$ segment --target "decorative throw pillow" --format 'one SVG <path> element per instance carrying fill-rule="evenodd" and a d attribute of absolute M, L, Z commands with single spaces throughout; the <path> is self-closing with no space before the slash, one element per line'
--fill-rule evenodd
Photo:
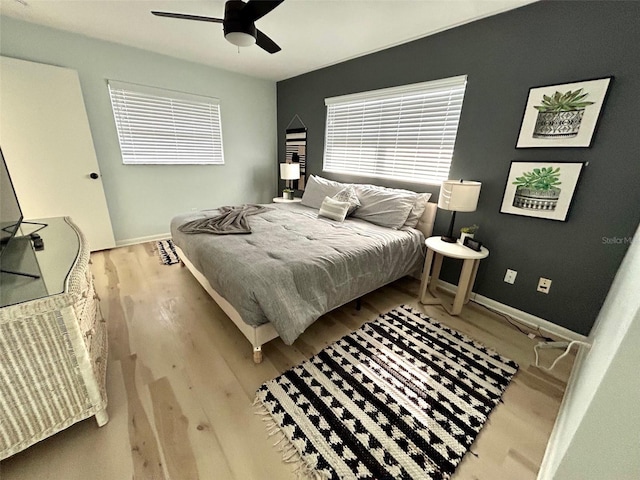
<path fill-rule="evenodd" d="M 426 208 L 427 203 L 431 196 L 431 193 L 419 193 L 417 197 L 413 207 L 404 225 L 406 227 L 415 228 L 417 225 Z"/>
<path fill-rule="evenodd" d="M 319 209 L 323 201 L 326 196 L 332 197 L 345 187 L 346 185 L 342 183 L 326 179 L 312 174 L 307 181 L 301 201 L 302 205 L 314 208 Z"/>
<path fill-rule="evenodd" d="M 348 202 L 350 206 L 348 211 L 347 216 L 351 215 L 361 205 L 354 187 L 350 185 L 342 189 L 337 194 L 333 196 L 333 199 L 343 202 Z"/>
<path fill-rule="evenodd" d="M 347 215 L 350 206 L 350 202 L 343 202 L 339 201 L 327 196 L 324 199 L 320 207 L 318 215 L 321 216 L 326 217 L 339 222 L 343 222 Z"/>

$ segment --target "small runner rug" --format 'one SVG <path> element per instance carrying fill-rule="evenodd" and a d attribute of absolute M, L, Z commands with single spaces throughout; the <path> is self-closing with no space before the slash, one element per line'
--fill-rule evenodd
<path fill-rule="evenodd" d="M 165 265 L 172 265 L 180 262 L 173 242 L 170 238 L 169 240 L 162 240 L 156 242 L 156 250 L 161 262 Z"/>
<path fill-rule="evenodd" d="M 348 479 L 448 479 L 472 444 L 518 368 L 516 363 L 501 356 L 457 331 L 436 322 L 408 306 L 400 306 L 341 339 L 315 356 L 261 386 L 256 393 L 256 409 L 265 417 L 270 435 L 276 436 L 285 460 L 298 463 L 300 473 L 309 478 Z"/>

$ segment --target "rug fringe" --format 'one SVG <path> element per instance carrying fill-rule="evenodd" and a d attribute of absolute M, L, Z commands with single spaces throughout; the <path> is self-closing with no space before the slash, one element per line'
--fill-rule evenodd
<path fill-rule="evenodd" d="M 307 463 L 298 450 L 296 446 L 292 443 L 278 424 L 272 419 L 271 414 L 257 395 L 253 403 L 254 413 L 256 415 L 269 418 L 262 418 L 262 421 L 266 423 L 267 435 L 269 437 L 278 436 L 277 441 L 273 444 L 281 454 L 283 462 L 287 464 L 295 464 L 294 473 L 298 480 L 328 480 L 330 477 L 322 472 L 317 471 L 314 466 Z"/>

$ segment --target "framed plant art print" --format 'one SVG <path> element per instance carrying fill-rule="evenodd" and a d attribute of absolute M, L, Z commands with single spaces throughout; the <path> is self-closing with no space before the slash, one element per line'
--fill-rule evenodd
<path fill-rule="evenodd" d="M 516 148 L 549 147 L 590 147 L 612 77 L 605 78 L 531 88 L 527 100 Z"/>
<path fill-rule="evenodd" d="M 584 163 L 578 162 L 571 163 L 559 162 L 535 162 L 513 161 L 511 164 L 500 212 L 504 213 L 562 221 L 566 221 L 567 216 Z"/>

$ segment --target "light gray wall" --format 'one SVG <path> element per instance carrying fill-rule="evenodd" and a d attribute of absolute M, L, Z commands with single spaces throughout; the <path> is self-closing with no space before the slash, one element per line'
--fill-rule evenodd
<path fill-rule="evenodd" d="M 625 480 L 640 478 L 640 376 L 637 369 L 640 364 L 640 297 L 639 293 L 640 277 L 640 232 L 639 228 L 618 272 L 589 338 L 592 346 L 578 370 L 574 372 L 546 454 L 539 476 L 541 480 L 553 479 L 562 480 L 594 480 L 606 478 Z"/>
<path fill-rule="evenodd" d="M 19 21 L 6 17 L 0 17 L 0 53 L 5 56 L 71 68 L 78 71 L 115 236 L 118 243 L 169 232 L 169 222 L 174 215 L 189 210 L 252 202 L 269 202 L 276 192 L 276 90 L 275 83 L 144 51 Z M 220 98 L 225 160 L 225 165 L 160 166 L 156 165 L 135 166 L 122 164 L 107 87 L 107 79 L 119 80 Z"/>
<path fill-rule="evenodd" d="M 628 246 L 628 241 L 640 221 L 640 164 L 638 160 L 640 113 L 638 97 L 640 90 L 640 2 L 543 1 L 471 23 L 415 41 L 296 77 L 278 83 L 278 126 L 280 158 L 284 157 L 284 128 L 297 113 L 308 128 L 307 166 L 311 174 L 322 174 L 325 121 L 324 98 L 363 91 L 467 74 L 468 81 L 450 176 L 483 182 L 477 212 L 457 214 L 456 225 L 480 224 L 479 238 L 490 250 L 490 256 L 481 262 L 474 291 L 484 296 L 587 336 Z M 592 148 L 515 148 L 529 88 L 604 77 L 614 77 Z M 567 222 L 561 222 L 499 213 L 510 164 L 514 160 L 534 161 L 589 162 L 580 179 Z M 445 261 L 443 278 L 457 284 L 460 265 L 454 261 Z M 437 202 L 438 188 L 423 185 L 390 183 L 386 185 L 432 192 Z M 548 296 L 535 291 L 540 276 L 552 279 L 553 283 Z M 443 234 L 451 215 L 438 213 L 434 234 Z M 325 175 L 336 180 L 380 183 L 379 179 Z M 507 268 L 519 271 L 514 286 L 502 282 Z"/>

